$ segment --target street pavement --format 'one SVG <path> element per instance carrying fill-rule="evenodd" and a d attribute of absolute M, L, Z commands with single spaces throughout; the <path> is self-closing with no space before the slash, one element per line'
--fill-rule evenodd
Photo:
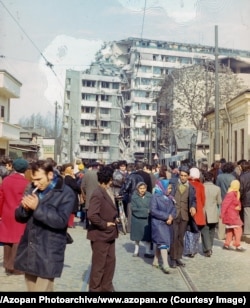
<path fill-rule="evenodd" d="M 250 244 L 242 242 L 242 246 L 247 250 L 244 252 L 228 251 L 222 249 L 223 241 L 215 239 L 213 249 L 213 253 L 211 257 L 205 257 L 200 253 L 193 258 L 183 258 L 187 266 L 182 271 L 178 268 L 172 269 L 170 274 L 164 274 L 161 270 L 152 267 L 152 259 L 148 259 L 144 258 L 145 249 L 142 243 L 140 247 L 139 257 L 133 257 L 134 244 L 130 239 L 128 234 L 124 235 L 120 232 L 119 237 L 116 241 L 116 256 L 117 260 L 114 281 L 115 291 L 136 292 L 180 292 L 235 291 L 250 292 Z M 78 218 L 75 218 L 75 228 L 70 228 L 69 231 L 73 238 L 75 243 L 67 245 L 65 256 L 65 263 L 62 276 L 55 280 L 55 291 L 60 292 L 88 292 L 88 279 L 91 267 L 91 250 L 89 241 L 86 238 L 86 231 Z M 23 275 L 15 275 L 7 276 L 4 271 L 2 262 L 3 260 L 3 247 L 0 245 L 0 291 L 5 292 L 9 291 L 22 292 L 26 291 Z"/>

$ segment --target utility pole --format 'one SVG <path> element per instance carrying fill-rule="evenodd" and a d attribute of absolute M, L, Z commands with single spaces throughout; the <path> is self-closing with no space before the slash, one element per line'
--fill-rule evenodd
<path fill-rule="evenodd" d="M 70 153 L 69 158 L 70 156 L 70 161 L 72 164 L 73 160 L 73 119 L 74 118 L 70 117 Z"/>
<path fill-rule="evenodd" d="M 57 127 L 58 111 L 58 103 L 56 100 L 55 105 L 55 119 L 54 134 L 54 159 L 56 163 L 57 161 Z"/>
<path fill-rule="evenodd" d="M 149 157 L 149 163 L 151 166 L 152 162 L 152 146 L 153 148 L 152 141 L 152 123 L 150 123 L 150 142 Z"/>
<path fill-rule="evenodd" d="M 218 27 L 216 24 L 215 29 L 215 140 L 214 159 L 216 160 L 220 160 L 220 137 L 219 118 L 219 88 L 218 69 Z"/>

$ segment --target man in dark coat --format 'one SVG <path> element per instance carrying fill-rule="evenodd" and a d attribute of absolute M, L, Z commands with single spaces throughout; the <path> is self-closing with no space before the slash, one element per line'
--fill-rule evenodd
<path fill-rule="evenodd" d="M 151 178 L 149 174 L 145 171 L 143 169 L 145 165 L 144 163 L 139 161 L 139 162 L 136 163 L 135 166 L 137 173 L 138 174 L 143 178 L 143 182 L 145 182 L 147 186 L 147 191 L 151 193 L 152 193 L 152 189 L 153 187 Z"/>
<path fill-rule="evenodd" d="M 21 223 L 27 223 L 24 233 L 19 243 L 14 265 L 14 268 L 25 273 L 25 280 L 28 291 L 53 291 L 54 285 L 54 278 L 61 276 L 64 264 L 64 258 L 66 243 L 67 224 L 75 202 L 75 195 L 72 189 L 65 184 L 63 178 L 53 170 L 53 165 L 49 162 L 45 160 L 39 160 L 31 164 L 31 171 L 33 184 L 28 192 L 22 199 L 20 206 L 16 209 L 15 216 L 16 220 Z M 36 191 L 33 190 L 36 186 Z"/>

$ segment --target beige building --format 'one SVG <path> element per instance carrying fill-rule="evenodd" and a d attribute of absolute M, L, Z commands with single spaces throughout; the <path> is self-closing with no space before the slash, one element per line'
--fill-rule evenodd
<path fill-rule="evenodd" d="M 224 158 L 228 161 L 237 162 L 238 160 L 245 159 L 250 160 L 250 89 L 248 89 L 231 100 L 226 103 L 219 111 L 219 129 L 220 137 L 219 135 L 220 145 L 220 157 Z M 209 166 L 215 160 L 214 156 L 215 148 L 215 120 L 216 116 L 214 109 L 205 114 L 208 123 L 209 135 L 209 147 L 208 160 Z"/>
<path fill-rule="evenodd" d="M 0 156 L 9 156 L 9 141 L 19 139 L 20 128 L 17 126 L 9 123 L 10 115 L 10 99 L 20 98 L 20 89 L 22 85 L 16 78 L 4 70 L 0 70 Z"/>

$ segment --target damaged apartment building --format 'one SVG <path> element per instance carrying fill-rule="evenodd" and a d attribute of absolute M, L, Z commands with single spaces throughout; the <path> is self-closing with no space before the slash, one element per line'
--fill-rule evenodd
<path fill-rule="evenodd" d="M 123 159 L 132 162 L 140 160 L 152 163 L 156 160 L 161 160 L 169 149 L 161 146 L 164 139 L 164 128 L 170 124 L 165 121 L 158 121 L 165 109 L 164 102 L 157 102 L 157 97 L 161 88 L 161 84 L 166 75 L 170 74 L 173 70 L 192 65 L 203 64 L 207 61 L 214 61 L 214 47 L 137 38 L 129 38 L 123 40 L 104 43 L 101 49 L 97 52 L 95 60 L 86 71 L 66 70 L 62 133 L 62 146 L 60 152 L 60 159 L 62 163 L 72 161 L 78 157 L 87 162 L 97 160 L 102 161 L 108 164 Z M 225 57 L 233 57 L 250 58 L 250 52 L 229 49 L 219 48 L 219 55 Z"/>

